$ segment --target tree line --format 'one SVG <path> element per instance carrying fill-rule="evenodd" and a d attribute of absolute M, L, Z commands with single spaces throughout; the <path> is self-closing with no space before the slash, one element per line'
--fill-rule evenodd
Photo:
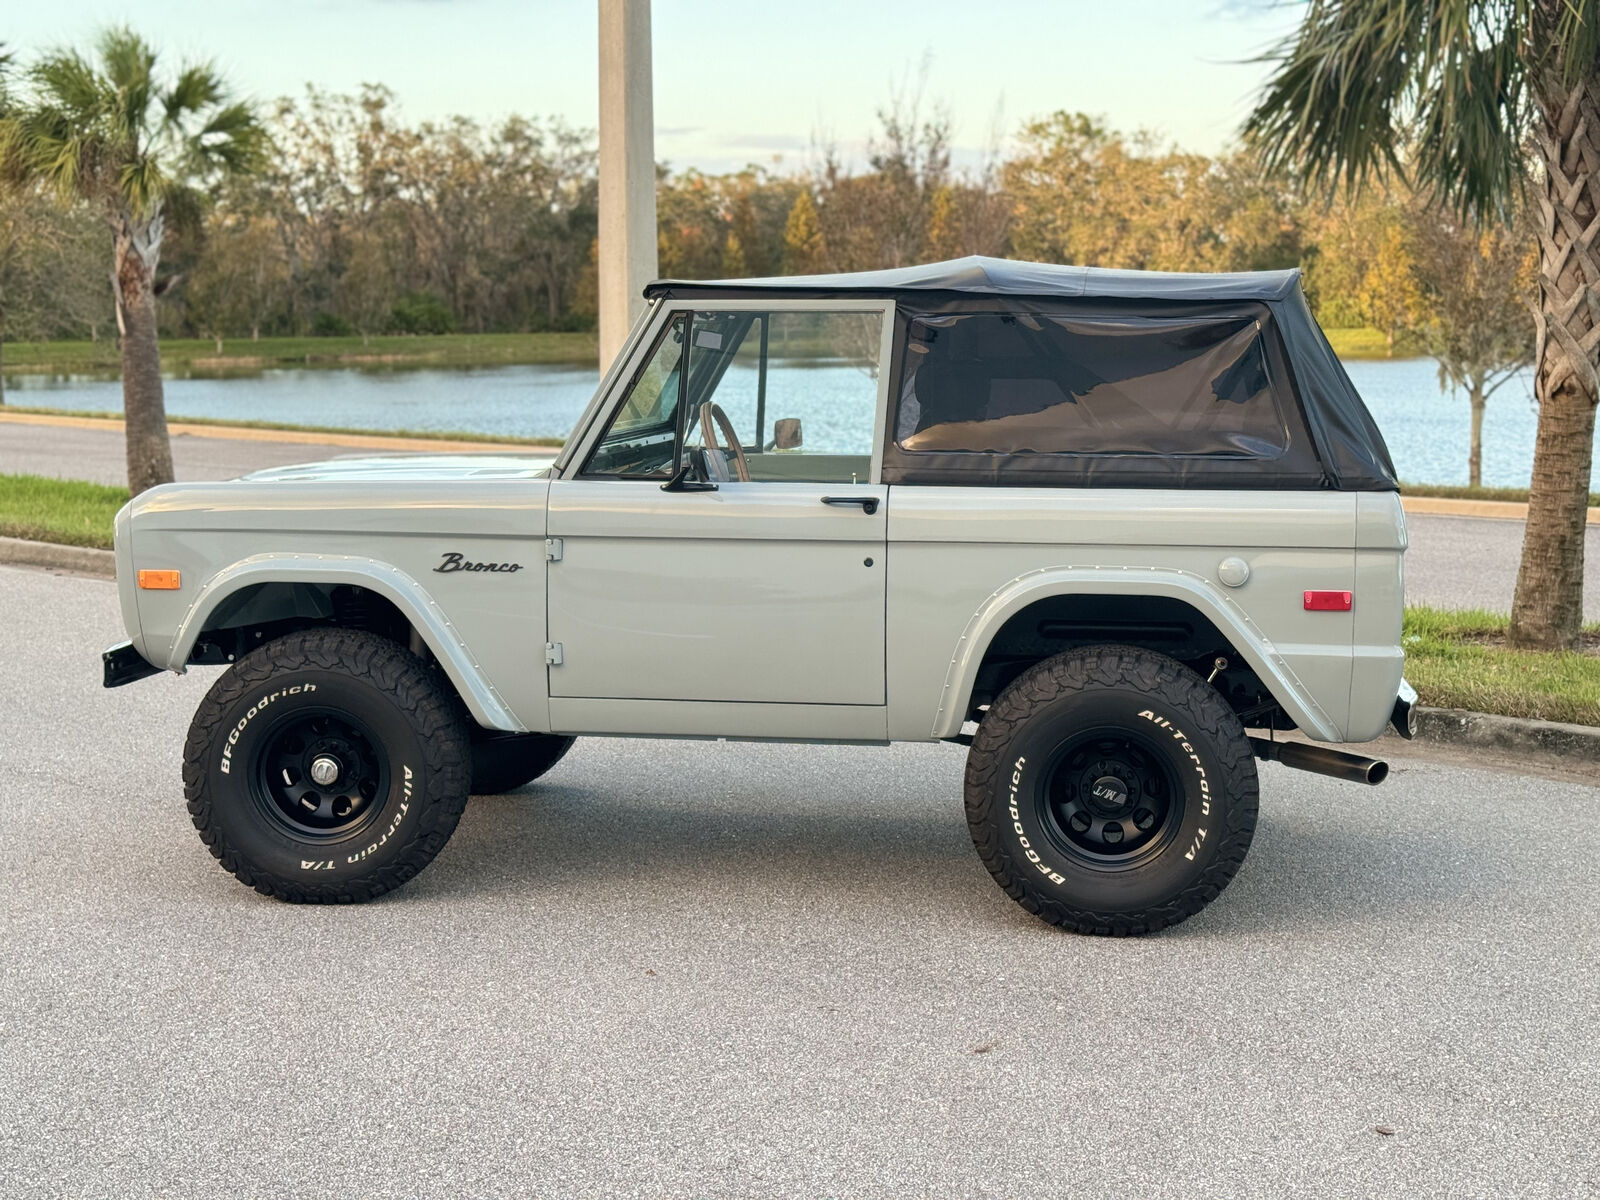
<path fill-rule="evenodd" d="M 1396 187 L 1352 201 L 1311 195 L 1290 176 L 1269 174 L 1243 149 L 1212 156 L 1171 149 L 1149 133 L 1123 133 L 1082 114 L 1058 113 L 1025 125 L 1010 153 L 965 172 L 951 167 L 949 118 L 900 102 L 880 112 L 865 164 L 854 168 L 824 146 L 811 165 L 793 169 L 757 166 L 725 174 L 659 168 L 659 267 L 665 277 L 700 278 L 864 270 L 974 254 L 1158 270 L 1250 270 L 1303 266 L 1312 303 L 1325 325 L 1376 325 L 1398 353 L 1428 349 L 1430 328 L 1454 316 L 1453 290 L 1469 277 L 1445 259 L 1472 250 L 1475 234 L 1452 240 L 1449 223 L 1428 227 L 1429 211 Z M 157 287 L 161 334 L 219 339 L 284 335 L 542 331 L 592 328 L 595 318 L 596 155 L 593 133 L 552 120 L 513 117 L 488 128 L 466 118 L 410 124 L 399 117 L 392 93 L 374 85 L 351 97 L 316 91 L 278 103 L 263 123 L 265 143 L 258 168 L 226 179 L 211 193 L 169 205 Z M 0 337 L 16 340 L 107 337 L 116 328 L 104 278 L 102 221 L 92 202 L 53 205 L 40 189 L 12 189 L 0 199 Z M 1485 267 L 1500 310 L 1521 302 L 1517 265 L 1492 254 Z M 1532 323 L 1518 316 L 1505 329 L 1532 347 Z"/>

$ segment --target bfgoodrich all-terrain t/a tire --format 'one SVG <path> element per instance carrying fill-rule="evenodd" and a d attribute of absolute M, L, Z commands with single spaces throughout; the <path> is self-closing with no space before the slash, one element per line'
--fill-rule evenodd
<path fill-rule="evenodd" d="M 361 631 L 326 629 L 300 632 L 269 643 L 241 659 L 216 682 L 198 709 L 185 746 L 184 777 L 189 810 L 202 839 L 225 869 L 263 894 L 292 902 L 338 903 L 368 900 L 401 885 L 426 867 L 451 835 L 467 801 L 471 754 L 459 704 L 421 660 L 387 639 Z"/>
<path fill-rule="evenodd" d="M 1251 841 L 1257 817 L 1258 783 L 1250 742 L 1238 718 L 1217 691 L 1184 665 L 1157 653 L 1131 647 L 1101 646 L 1078 649 L 1038 663 L 1012 682 L 989 707 L 969 752 L 965 786 L 967 820 L 977 849 L 996 882 L 1024 908 L 1051 923 L 1085 934 L 1122 936 L 1156 931 L 1194 915 L 1221 892 L 1239 869 Z"/>

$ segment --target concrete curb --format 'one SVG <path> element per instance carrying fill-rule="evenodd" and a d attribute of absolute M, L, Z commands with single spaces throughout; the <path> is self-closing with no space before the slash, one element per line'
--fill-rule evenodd
<path fill-rule="evenodd" d="M 108 578 L 115 578 L 115 564 L 113 551 L 7 537 L 0 537 L 0 563 L 67 570 Z"/>
<path fill-rule="evenodd" d="M 1519 755 L 1541 755 L 1559 758 L 1565 766 L 1586 763 L 1600 764 L 1600 728 L 1474 712 L 1466 710 L 1419 707 L 1417 714 L 1417 738 L 1432 743 L 1499 751 Z"/>
<path fill-rule="evenodd" d="M 1407 514 L 1450 516 L 1525 521 L 1528 507 L 1525 502 L 1455 499 L 1402 494 L 1402 507 Z M 1592 507 L 1587 510 L 1586 523 L 1600 525 L 1600 507 Z"/>

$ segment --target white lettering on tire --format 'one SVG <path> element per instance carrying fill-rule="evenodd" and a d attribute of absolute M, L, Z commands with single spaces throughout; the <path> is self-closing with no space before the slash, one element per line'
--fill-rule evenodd
<path fill-rule="evenodd" d="M 357 863 L 374 853 L 388 841 L 397 831 L 410 807 L 413 789 L 413 772 L 410 766 L 403 766 L 403 791 L 401 805 L 385 832 L 375 841 L 357 853 L 347 856 L 347 864 Z"/>
<path fill-rule="evenodd" d="M 1152 710 L 1143 710 L 1137 715 L 1154 723 L 1160 728 L 1170 732 L 1184 753 L 1193 763 L 1197 772 L 1201 795 L 1200 804 L 1202 817 L 1209 816 L 1211 810 L 1209 777 L 1199 756 L 1185 733 L 1167 720 L 1158 716 Z M 1193 861 L 1207 836 L 1207 828 L 1199 827 L 1191 846 L 1184 856 L 1186 860 Z"/>
<path fill-rule="evenodd" d="M 1018 844 L 1029 862 L 1052 882 L 1058 885 L 1065 882 L 1064 877 L 1044 863 L 1026 835 L 1020 819 L 1020 809 L 1018 795 L 1023 777 L 1023 769 L 1028 759 L 1024 755 L 1016 760 L 1010 781 L 1008 798 L 1009 812 Z"/>
<path fill-rule="evenodd" d="M 271 703 L 283 697 L 313 692 L 317 689 L 315 684 L 301 684 L 264 695 L 249 709 L 245 715 L 229 733 L 224 747 L 220 764 L 220 772 L 225 775 L 231 773 L 231 763 L 233 750 L 239 738 L 251 720 Z"/>

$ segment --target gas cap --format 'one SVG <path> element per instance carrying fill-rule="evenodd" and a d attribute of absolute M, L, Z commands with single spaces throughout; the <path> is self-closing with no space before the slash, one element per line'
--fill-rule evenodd
<path fill-rule="evenodd" d="M 1230 556 L 1219 563 L 1217 570 L 1218 576 L 1222 583 L 1230 587 L 1236 588 L 1241 586 L 1248 580 L 1250 573 L 1249 565 L 1242 559 L 1236 556 Z"/>

